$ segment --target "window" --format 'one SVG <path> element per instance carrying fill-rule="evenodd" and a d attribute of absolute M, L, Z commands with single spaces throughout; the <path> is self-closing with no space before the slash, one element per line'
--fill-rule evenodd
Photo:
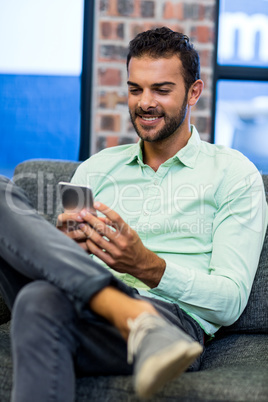
<path fill-rule="evenodd" d="M 0 127 L 1 137 L 0 160 L 0 173 L 11 177 L 15 166 L 20 162 L 30 158 L 57 158 L 77 160 L 79 156 L 80 134 L 80 101 L 83 31 L 83 18 L 84 0 L 57 0 L 48 3 L 47 0 L 29 0 L 25 1 L 15 0 L 10 1 L 0 0 L 0 103 Z"/>
<path fill-rule="evenodd" d="M 212 129 L 214 142 L 234 148 L 242 152 L 264 173 L 268 173 L 268 49 L 267 45 L 268 35 L 268 0 L 219 0 L 218 5 L 218 19 L 217 40 L 215 58 L 213 125 Z"/>

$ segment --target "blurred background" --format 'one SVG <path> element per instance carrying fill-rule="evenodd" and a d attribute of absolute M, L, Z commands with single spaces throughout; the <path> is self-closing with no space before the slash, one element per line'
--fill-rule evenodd
<path fill-rule="evenodd" d="M 216 48 L 212 114 L 214 123 L 211 131 L 214 142 L 238 149 L 254 162 L 258 169 L 264 173 L 268 173 L 268 44 L 268 0 L 245 1 L 235 0 L 218 1 L 218 15 Z"/>
<path fill-rule="evenodd" d="M 82 160 L 103 148 L 136 141 L 137 137 L 130 122 L 128 113 L 125 60 L 129 41 L 138 33 L 147 29 L 164 25 L 187 34 L 200 54 L 202 78 L 205 84 L 204 93 L 192 113 L 192 123 L 196 125 L 203 140 L 225 145 L 238 149 L 251 159 L 264 174 L 268 172 L 268 0 L 63 0 L 0 0 L 0 173 L 12 177 L 15 165 L 27 159 L 44 158 Z"/>

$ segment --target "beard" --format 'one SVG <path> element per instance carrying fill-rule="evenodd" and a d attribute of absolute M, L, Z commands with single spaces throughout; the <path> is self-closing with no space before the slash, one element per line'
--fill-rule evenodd
<path fill-rule="evenodd" d="M 171 117 L 166 114 L 160 114 L 157 109 L 151 109 L 145 112 L 140 108 L 136 108 L 134 112 L 129 111 L 131 121 L 135 130 L 138 135 L 143 141 L 152 142 L 156 142 L 164 140 L 173 135 L 177 131 L 184 121 L 186 116 L 187 110 L 187 94 L 186 94 L 179 112 L 175 117 Z M 154 136 L 150 136 L 150 132 L 154 128 L 144 126 L 142 130 L 139 129 L 136 123 L 136 118 L 145 114 L 155 116 L 163 116 L 165 123 L 164 127 L 157 131 Z M 146 133 L 144 132 L 148 132 L 148 136 Z"/>

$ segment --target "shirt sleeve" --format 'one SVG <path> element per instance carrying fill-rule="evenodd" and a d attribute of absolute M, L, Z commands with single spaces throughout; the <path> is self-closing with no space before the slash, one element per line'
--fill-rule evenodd
<path fill-rule="evenodd" d="M 214 324 L 219 325 L 231 325 L 242 313 L 247 303 L 256 271 L 267 225 L 267 207 L 262 179 L 256 168 L 247 162 L 242 169 L 230 169 L 216 197 L 218 202 L 218 208 L 214 218 L 212 235 L 213 241 L 213 246 L 210 263 L 207 272 L 198 272 L 190 267 L 180 266 L 166 260 L 166 270 L 158 286 L 149 291 L 177 303 L 186 311 Z"/>
<path fill-rule="evenodd" d="M 79 165 L 74 174 L 71 180 L 71 183 L 79 185 L 89 186 L 93 187 L 94 185 L 94 174 L 90 173 L 93 171 L 94 172 L 92 168 L 92 164 L 91 160 L 94 159 L 91 157 L 84 162 Z"/>

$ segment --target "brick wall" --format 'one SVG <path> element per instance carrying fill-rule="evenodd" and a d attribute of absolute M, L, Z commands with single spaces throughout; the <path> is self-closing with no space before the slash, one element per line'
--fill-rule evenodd
<path fill-rule="evenodd" d="M 210 127 L 212 84 L 212 68 L 214 33 L 215 9 L 216 0 L 109 0 L 95 0 L 96 6 L 95 40 L 94 91 L 94 98 L 92 130 L 92 153 L 98 151 L 103 148 L 136 141 L 137 137 L 130 122 L 127 104 L 127 88 L 126 84 L 127 78 L 125 63 L 128 43 L 139 32 L 155 27 L 167 26 L 188 35 L 200 54 L 201 64 L 201 77 L 205 84 L 203 93 L 196 107 L 192 109 L 192 123 L 196 125 L 203 139 L 210 141 Z"/>

